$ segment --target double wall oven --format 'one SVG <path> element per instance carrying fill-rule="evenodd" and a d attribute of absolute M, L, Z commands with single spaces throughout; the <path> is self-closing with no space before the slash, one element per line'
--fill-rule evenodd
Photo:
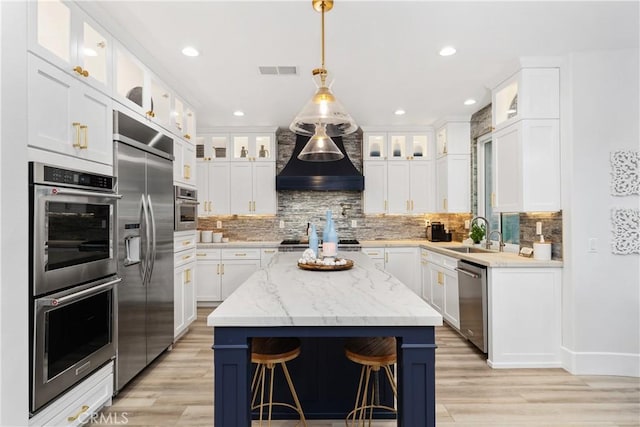
<path fill-rule="evenodd" d="M 116 276 L 116 201 L 120 196 L 114 193 L 115 177 L 108 176 L 32 162 L 29 166 L 30 190 L 29 216 L 30 220 L 30 334 L 30 412 L 34 413 L 68 389 L 115 357 L 116 351 L 114 328 L 116 284 L 121 280 Z"/>

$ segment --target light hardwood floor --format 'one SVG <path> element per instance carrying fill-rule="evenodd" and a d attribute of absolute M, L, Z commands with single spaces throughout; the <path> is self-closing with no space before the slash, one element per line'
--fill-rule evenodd
<path fill-rule="evenodd" d="M 436 360 L 436 406 L 438 426 L 468 427 L 519 426 L 535 427 L 602 426 L 640 426 L 640 378 L 601 376 L 573 376 L 561 369 L 539 369 L 495 370 L 487 367 L 485 358 L 447 326 L 436 329 L 436 338 L 438 346 Z M 197 320 L 186 335 L 175 344 L 172 351 L 166 352 L 125 388 L 90 426 L 115 425 L 114 421 L 131 426 L 213 426 L 213 375 L 212 330 L 206 326 L 206 317 L 212 309 L 200 307 Z M 345 425 L 342 420 L 310 422 L 309 427 L 336 427 Z M 273 422 L 272 427 L 293 427 L 296 422 Z M 395 426 L 395 422 L 380 422 L 376 426 Z"/>

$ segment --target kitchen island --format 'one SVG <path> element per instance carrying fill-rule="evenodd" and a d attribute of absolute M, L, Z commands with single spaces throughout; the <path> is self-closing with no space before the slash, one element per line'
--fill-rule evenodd
<path fill-rule="evenodd" d="M 434 327 L 443 324 L 441 315 L 393 276 L 376 268 L 367 256 L 358 252 L 347 252 L 346 256 L 356 264 L 352 269 L 343 271 L 310 271 L 299 269 L 296 264 L 301 253 L 278 253 L 267 267 L 256 272 L 214 311 L 208 316 L 207 325 L 214 327 L 215 427 L 250 426 L 250 342 L 252 337 L 286 337 L 291 336 L 322 340 L 361 336 L 396 336 L 398 344 L 398 426 L 435 426 L 435 346 Z M 308 418 L 340 419 L 349 411 L 337 413 L 333 407 L 322 408 L 321 403 Z M 332 368 L 324 365 L 314 371 L 305 371 L 306 376 L 322 376 Z M 305 378 L 293 377 L 297 387 Z M 345 404 L 352 407 L 355 396 L 355 389 L 351 401 Z M 344 357 L 335 357 L 338 365 Z M 322 403 L 323 395 L 317 399 Z"/>

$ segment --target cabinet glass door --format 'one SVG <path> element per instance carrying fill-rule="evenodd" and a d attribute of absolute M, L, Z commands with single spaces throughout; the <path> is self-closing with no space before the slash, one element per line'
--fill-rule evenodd
<path fill-rule="evenodd" d="M 275 153 L 274 152 L 272 144 L 272 138 L 269 136 L 261 136 L 259 135 L 255 137 L 255 144 L 253 144 L 254 153 L 253 157 L 257 160 L 272 160 Z"/>
<path fill-rule="evenodd" d="M 67 64 L 71 62 L 71 12 L 68 6 L 57 0 L 40 0 L 35 4 L 37 17 L 36 20 L 36 41 L 38 45 L 62 60 Z"/>
<path fill-rule="evenodd" d="M 430 156 L 431 153 L 428 152 L 428 135 L 414 135 L 409 138 L 409 150 L 411 158 L 415 160 L 427 160 Z"/>
<path fill-rule="evenodd" d="M 388 160 L 405 160 L 408 158 L 407 147 L 407 137 L 403 135 L 389 135 L 389 153 Z"/>
<path fill-rule="evenodd" d="M 495 105 L 494 109 L 495 115 L 494 122 L 495 120 L 495 127 L 512 119 L 518 115 L 518 80 L 516 79 L 508 83 L 502 88 L 495 93 Z"/>
<path fill-rule="evenodd" d="M 232 149 L 233 149 L 231 160 L 250 160 L 251 156 L 249 150 L 249 146 L 250 138 L 247 136 L 233 136 L 233 145 Z"/>
<path fill-rule="evenodd" d="M 387 155 L 386 144 L 386 134 L 368 134 L 364 139 L 364 150 L 363 150 L 365 158 L 375 160 L 385 159 Z"/>
<path fill-rule="evenodd" d="M 169 91 L 159 79 L 152 77 L 151 80 L 151 109 L 153 112 L 153 116 L 154 120 L 166 128 L 170 125 L 171 103 L 171 96 Z"/>
<path fill-rule="evenodd" d="M 145 101 L 149 96 L 145 87 L 145 72 L 143 66 L 129 54 L 120 48 L 116 50 L 115 58 L 116 62 L 115 87 L 117 95 L 124 99 L 126 104 L 131 107 L 144 114 L 151 110 L 150 105 L 148 108 Z"/>
<path fill-rule="evenodd" d="M 184 126 L 184 103 L 180 99 L 176 98 L 174 100 L 174 106 L 173 110 L 171 114 L 173 119 L 174 130 L 181 134 L 183 130 Z"/>
<path fill-rule="evenodd" d="M 105 86 L 108 84 L 108 42 L 107 36 L 103 34 L 93 26 L 86 22 L 83 23 L 82 38 L 78 47 L 78 58 L 84 68 L 88 73 L 90 77 Z"/>

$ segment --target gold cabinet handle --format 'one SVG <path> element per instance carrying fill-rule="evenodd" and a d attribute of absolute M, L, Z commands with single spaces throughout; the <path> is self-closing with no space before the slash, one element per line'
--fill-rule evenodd
<path fill-rule="evenodd" d="M 86 70 L 84 70 L 81 66 L 77 66 L 73 68 L 73 71 L 82 76 L 87 77 L 89 76 L 89 72 Z"/>
<path fill-rule="evenodd" d="M 191 255 L 184 255 L 182 258 L 182 260 L 186 260 L 191 258 Z"/>
<path fill-rule="evenodd" d="M 221 274 L 224 275 L 224 264 L 221 264 Z"/>
<path fill-rule="evenodd" d="M 444 280 L 443 279 L 444 274 L 442 272 L 438 272 L 437 281 L 439 285 L 443 285 Z"/>
<path fill-rule="evenodd" d="M 190 140 L 191 138 L 190 134 L 185 134 L 184 137 L 185 139 Z"/>
<path fill-rule="evenodd" d="M 413 200 L 409 201 L 411 202 L 411 211 L 415 210 L 414 209 L 414 202 Z"/>
<path fill-rule="evenodd" d="M 251 201 L 248 202 L 249 206 L 248 209 L 250 213 L 252 210 L 252 205 Z"/>
<path fill-rule="evenodd" d="M 218 264 L 217 265 L 217 273 L 215 274 L 220 275 L 220 266 L 222 265 Z"/>
<path fill-rule="evenodd" d="M 67 418 L 67 421 L 70 422 L 76 421 L 79 417 L 89 409 L 89 406 L 87 405 L 83 405 L 77 413 Z"/>
<path fill-rule="evenodd" d="M 377 256 L 378 254 L 378 252 L 369 252 L 368 255 L 371 256 Z"/>
<path fill-rule="evenodd" d="M 448 209 L 448 203 L 447 198 L 444 198 L 443 201 L 443 209 L 446 210 Z"/>
<path fill-rule="evenodd" d="M 155 114 L 153 110 L 150 110 L 146 112 L 146 115 L 151 118 L 155 117 Z"/>
<path fill-rule="evenodd" d="M 410 203 L 408 199 L 406 202 L 406 210 L 409 211 L 410 209 Z"/>
<path fill-rule="evenodd" d="M 187 164 L 188 165 L 184 165 L 184 178 L 187 179 L 191 179 L 191 173 L 190 175 L 191 166 Z"/>
<path fill-rule="evenodd" d="M 185 269 L 185 285 L 189 283 L 191 283 L 191 269 L 187 269 L 186 271 Z"/>
<path fill-rule="evenodd" d="M 234 256 L 245 256 L 248 254 L 244 253 L 235 253 Z"/>
<path fill-rule="evenodd" d="M 277 252 L 273 249 L 265 249 L 264 252 L 267 253 L 274 253 Z"/>
<path fill-rule="evenodd" d="M 185 246 L 190 245 L 192 242 L 190 240 L 182 242 L 182 245 Z"/>
<path fill-rule="evenodd" d="M 204 253 L 196 253 L 196 256 L 199 257 L 204 257 L 208 254 Z"/>
<path fill-rule="evenodd" d="M 385 263 L 388 263 L 388 253 L 385 253 Z"/>
<path fill-rule="evenodd" d="M 495 192 L 492 192 L 491 195 L 491 207 L 495 207 L 496 203 L 495 200 L 496 202 L 496 196 Z"/>
<path fill-rule="evenodd" d="M 256 203 L 255 201 L 251 202 L 253 203 L 253 212 L 257 211 L 256 210 Z"/>
<path fill-rule="evenodd" d="M 81 123 L 77 122 L 73 122 L 72 125 L 75 129 L 76 132 L 75 141 L 73 145 L 74 148 L 79 148 L 79 149 L 83 148 L 82 145 L 80 141 L 81 135 L 80 136 L 81 132 L 80 129 Z"/>
<path fill-rule="evenodd" d="M 88 147 L 88 126 L 86 125 L 81 125 L 80 128 L 81 132 L 82 130 L 83 138 L 83 142 L 80 147 L 82 149 L 87 149 Z"/>
<path fill-rule="evenodd" d="M 386 212 L 388 208 L 388 202 L 386 199 L 384 202 L 384 211 Z"/>

